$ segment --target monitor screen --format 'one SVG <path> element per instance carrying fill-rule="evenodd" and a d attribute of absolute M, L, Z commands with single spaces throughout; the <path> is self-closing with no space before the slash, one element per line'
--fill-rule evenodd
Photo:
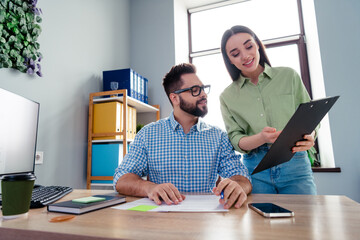
<path fill-rule="evenodd" d="M 23 97 L 0 88 L 0 176 L 17 174 L 34 173 L 34 169 L 36 149 L 37 134 L 39 111 L 39 103 L 33 101 Z"/>

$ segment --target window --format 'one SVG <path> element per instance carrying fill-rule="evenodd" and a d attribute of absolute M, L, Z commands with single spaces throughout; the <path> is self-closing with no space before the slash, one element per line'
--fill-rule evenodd
<path fill-rule="evenodd" d="M 272 66 L 287 66 L 296 70 L 302 78 L 305 86 L 312 98 L 312 93 L 310 81 L 310 73 L 308 63 L 307 50 L 306 46 L 302 4 L 301 0 L 241 0 L 237 1 L 225 1 L 217 4 L 200 7 L 188 10 L 189 18 L 189 50 L 190 62 L 194 63 L 197 68 L 200 79 L 206 84 L 211 84 L 211 92 L 208 97 L 209 111 L 204 120 L 211 124 L 219 126 L 225 130 L 224 124 L 220 113 L 219 95 L 232 81 L 224 65 L 220 49 L 221 37 L 225 30 L 235 25 L 245 25 L 255 32 L 265 45 L 268 57 Z M 332 166 L 335 164 L 326 164 Z"/>

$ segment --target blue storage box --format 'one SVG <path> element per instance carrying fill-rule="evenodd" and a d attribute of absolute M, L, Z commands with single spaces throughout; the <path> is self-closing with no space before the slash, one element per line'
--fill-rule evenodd
<path fill-rule="evenodd" d="M 123 158 L 123 143 L 109 143 L 105 144 L 92 144 L 92 161 L 91 176 L 114 176 L 115 170 L 121 162 Z M 91 183 L 112 183 L 112 181 L 108 180 L 92 180 Z"/>
<path fill-rule="evenodd" d="M 148 80 L 130 68 L 125 69 L 113 70 L 107 71 L 103 71 L 103 91 L 110 91 L 115 89 L 111 89 L 111 82 L 118 82 L 118 89 L 127 89 L 128 95 L 129 96 L 142 102 L 148 103 L 147 96 Z"/>
<path fill-rule="evenodd" d="M 103 90 L 106 91 L 110 91 L 114 90 L 110 88 L 111 82 L 118 82 L 118 89 L 127 89 L 128 93 L 128 96 L 138 99 L 137 96 L 137 73 L 130 68 L 126 69 L 121 69 L 117 70 L 103 71 Z"/>

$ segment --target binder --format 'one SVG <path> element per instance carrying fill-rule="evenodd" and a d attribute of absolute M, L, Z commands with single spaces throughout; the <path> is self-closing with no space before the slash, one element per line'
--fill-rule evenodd
<path fill-rule="evenodd" d="M 135 108 L 128 106 L 127 111 L 127 138 L 133 140 L 135 138 L 136 132 L 136 121 L 137 119 L 136 114 L 137 112 Z"/>
<path fill-rule="evenodd" d="M 136 98 L 136 86 L 137 78 L 137 74 L 134 70 L 133 72 L 132 79 L 132 93 L 131 98 L 132 96 L 135 100 Z"/>
<path fill-rule="evenodd" d="M 136 108 L 133 108 L 134 113 L 133 116 L 133 126 L 132 124 L 133 128 L 133 139 L 135 138 L 137 131 L 136 133 L 137 119 L 137 112 Z"/>
<path fill-rule="evenodd" d="M 123 132 L 123 118 L 124 118 L 123 114 L 123 110 L 124 106 L 122 102 L 121 104 L 119 101 L 120 109 L 120 132 Z M 123 139 L 123 136 L 120 136 L 120 139 Z"/>
<path fill-rule="evenodd" d="M 93 119 L 93 133 L 113 133 L 120 132 L 121 130 L 121 103 L 117 102 L 109 102 L 105 103 L 100 103 L 94 104 Z M 117 139 L 122 139 L 122 136 L 116 135 L 117 136 L 99 137 L 93 137 L 94 140 Z"/>
<path fill-rule="evenodd" d="M 129 139 L 133 139 L 132 136 L 132 119 L 131 121 L 132 117 L 132 107 L 128 106 L 127 111 L 127 138 Z"/>
<path fill-rule="evenodd" d="M 267 153 L 258 165 L 251 174 L 252 175 L 275 166 L 288 161 L 296 154 L 292 152 L 292 149 L 298 141 L 302 140 L 304 135 L 311 134 L 322 119 L 328 112 L 339 98 L 339 96 L 335 96 L 312 101 L 305 103 L 299 105 L 299 106 L 281 133 L 277 139 L 272 145 Z"/>
<path fill-rule="evenodd" d="M 144 103 L 148 103 L 148 79 L 146 78 L 144 78 Z"/>
<path fill-rule="evenodd" d="M 138 76 L 139 74 L 135 72 L 134 73 L 134 98 L 137 99 L 138 99 Z"/>
<path fill-rule="evenodd" d="M 144 99 L 144 94 L 145 96 L 144 91 L 145 80 L 144 77 L 141 77 L 140 82 L 140 98 L 139 100 L 143 102 L 145 102 Z"/>

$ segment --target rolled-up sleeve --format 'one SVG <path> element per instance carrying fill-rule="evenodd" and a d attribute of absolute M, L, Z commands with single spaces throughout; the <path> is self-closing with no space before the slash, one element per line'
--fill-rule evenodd
<path fill-rule="evenodd" d="M 249 151 L 242 150 L 239 146 L 239 142 L 241 138 L 247 136 L 245 133 L 244 129 L 240 127 L 238 123 L 235 121 L 226 104 L 224 98 L 223 100 L 223 96 L 220 96 L 220 107 L 222 115 L 223 120 L 226 128 L 227 133 L 232 145 L 235 149 L 236 150 L 242 153 L 248 153 Z"/>
<path fill-rule="evenodd" d="M 119 178 L 125 174 L 129 173 L 133 173 L 141 177 L 148 176 L 147 161 L 148 161 L 146 147 L 144 137 L 145 139 L 145 131 L 140 131 L 136 136 L 134 140 L 129 147 L 129 152 L 125 155 L 123 160 L 117 168 L 116 168 L 113 180 L 113 185 L 114 189 Z"/>
<path fill-rule="evenodd" d="M 218 172 L 219 175 L 224 178 L 229 178 L 236 175 L 240 175 L 245 177 L 249 179 L 250 183 L 251 182 L 251 178 L 248 170 L 241 160 L 241 155 L 236 153 L 233 148 L 233 147 L 230 142 L 226 133 L 223 133 L 221 138 L 220 151 L 219 158 L 220 156 L 220 166 Z"/>

